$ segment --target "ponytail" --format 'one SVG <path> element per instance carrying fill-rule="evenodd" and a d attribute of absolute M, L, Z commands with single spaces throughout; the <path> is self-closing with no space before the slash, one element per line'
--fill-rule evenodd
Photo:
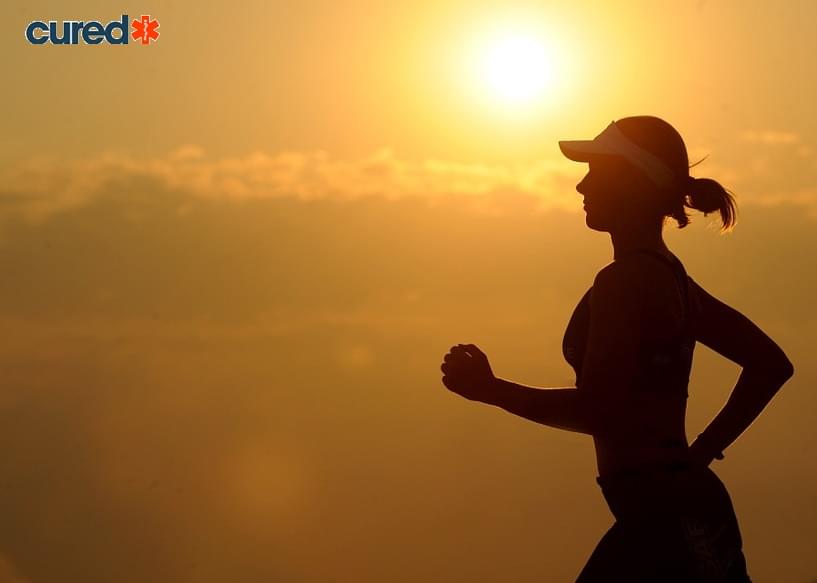
<path fill-rule="evenodd" d="M 712 212 L 719 211 L 722 223 L 721 231 L 730 231 L 736 223 L 737 210 L 734 195 L 715 180 L 708 178 L 690 178 L 690 192 L 688 196 L 689 202 L 685 204 L 691 208 L 701 211 L 706 216 Z"/>
<path fill-rule="evenodd" d="M 683 195 L 670 214 L 678 223 L 678 228 L 684 228 L 690 221 L 684 206 L 703 212 L 704 216 L 716 211 L 720 214 L 722 224 L 721 232 L 731 231 L 736 223 L 737 215 L 737 207 L 733 193 L 725 188 L 716 180 L 709 178 L 697 178 L 688 176 L 688 194 Z"/>

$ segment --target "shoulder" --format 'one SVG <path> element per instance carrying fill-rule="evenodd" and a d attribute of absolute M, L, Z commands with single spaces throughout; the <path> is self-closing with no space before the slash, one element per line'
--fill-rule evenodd
<path fill-rule="evenodd" d="M 671 268 L 660 260 L 650 255 L 638 253 L 632 253 L 612 262 L 601 269 L 594 280 L 594 289 L 609 293 L 620 293 L 641 294 L 661 288 L 675 285 L 675 276 Z"/>
<path fill-rule="evenodd" d="M 594 281 L 592 301 L 597 310 L 607 308 L 632 314 L 648 312 L 656 316 L 667 315 L 673 310 L 672 306 L 679 300 L 676 276 L 671 267 L 660 260 L 647 254 L 636 253 L 628 255 L 605 266 L 598 273 Z"/>

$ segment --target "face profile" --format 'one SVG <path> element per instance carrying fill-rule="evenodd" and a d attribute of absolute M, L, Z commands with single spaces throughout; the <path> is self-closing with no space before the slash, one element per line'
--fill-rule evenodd
<path fill-rule="evenodd" d="M 641 173 L 623 158 L 612 155 L 595 155 L 588 162 L 588 172 L 575 188 L 583 197 L 586 224 L 591 229 L 603 232 L 611 232 L 615 230 L 634 227 L 644 221 L 660 220 L 661 215 L 655 203 L 658 199 L 650 184 Z"/>
<path fill-rule="evenodd" d="M 733 193 L 711 178 L 692 177 L 688 171 L 703 160 L 691 165 L 683 138 L 671 124 L 655 116 L 644 115 L 626 117 L 612 122 L 595 138 L 587 140 L 559 140 L 559 148 L 568 159 L 592 165 L 589 174 L 576 188 L 580 193 L 601 198 L 599 191 L 610 194 L 604 199 L 611 204 L 602 207 L 600 203 L 588 208 L 597 212 L 588 213 L 587 224 L 591 229 L 608 232 L 615 237 L 631 239 L 630 229 L 640 230 L 651 240 L 650 245 L 664 246 L 656 241 L 667 216 L 677 221 L 679 230 L 691 223 L 686 208 L 703 212 L 704 216 L 715 211 L 721 215 L 723 233 L 735 227 L 737 209 Z M 618 202 L 614 207 L 611 198 Z"/>

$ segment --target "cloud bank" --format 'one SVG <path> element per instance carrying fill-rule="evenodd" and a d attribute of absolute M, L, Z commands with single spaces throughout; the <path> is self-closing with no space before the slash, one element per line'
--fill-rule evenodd
<path fill-rule="evenodd" d="M 349 201 L 372 196 L 392 200 L 416 196 L 433 206 L 443 196 L 461 196 L 470 207 L 491 214 L 504 214 L 502 194 L 513 194 L 530 197 L 534 212 L 546 212 L 554 208 L 580 212 L 575 186 L 585 171 L 585 167 L 563 159 L 507 164 L 470 163 L 432 159 L 414 161 L 402 159 L 386 146 L 358 159 L 338 159 L 319 149 L 310 151 L 254 152 L 242 157 L 211 159 L 200 146 L 187 144 L 162 156 L 140 159 L 124 153 L 105 152 L 83 159 L 37 157 L 27 159 L 0 169 L 0 217 L 21 216 L 31 223 L 41 222 L 56 213 L 85 205 L 95 198 L 137 182 L 159 190 L 179 193 L 193 200 L 210 199 L 245 200 L 291 197 L 304 201 L 324 200 Z M 739 195 L 739 204 L 802 204 L 810 216 L 817 216 L 817 168 L 811 148 L 794 132 L 745 130 L 738 138 L 757 149 L 741 166 L 722 165 L 709 160 L 693 169 L 693 175 L 714 177 Z M 699 160 L 699 148 L 690 151 L 690 160 Z M 182 215 L 190 208 L 182 202 L 177 210 Z"/>
<path fill-rule="evenodd" d="M 288 151 L 272 154 L 257 152 L 241 157 L 210 160 L 199 146 L 185 145 L 161 157 L 140 160 L 125 154 L 105 153 L 85 159 L 74 160 L 47 158 L 28 159 L 0 171 L 0 208 L 5 213 L 20 213 L 33 222 L 44 220 L 53 213 L 87 204 L 94 197 L 101 196 L 113 185 L 122 185 L 137 180 L 154 183 L 159 189 L 183 193 L 196 198 L 243 200 L 282 197 L 293 197 L 305 201 L 328 199 L 347 201 L 365 197 L 376 196 L 391 200 L 407 197 L 424 197 L 430 199 L 444 195 L 461 195 L 471 197 L 477 207 L 481 204 L 479 198 L 493 193 L 514 192 L 536 197 L 539 209 L 576 208 L 577 195 L 573 189 L 578 173 L 576 166 L 560 161 L 543 161 L 532 164 L 502 165 L 471 164 L 432 159 L 415 162 L 401 160 L 390 148 L 382 148 L 357 160 L 334 159 L 322 150 L 298 152 Z"/>

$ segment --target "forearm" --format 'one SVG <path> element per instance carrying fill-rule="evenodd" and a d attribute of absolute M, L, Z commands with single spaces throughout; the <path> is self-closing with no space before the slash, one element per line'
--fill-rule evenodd
<path fill-rule="evenodd" d="M 575 387 L 539 388 L 521 385 L 508 380 L 496 378 L 496 387 L 488 404 L 494 405 L 514 414 L 538 423 L 565 430 L 582 433 L 591 434 L 591 423 L 586 395 Z"/>
<path fill-rule="evenodd" d="M 792 372 L 784 368 L 779 371 L 767 371 L 749 368 L 744 368 L 727 402 L 698 438 L 699 444 L 714 455 L 721 452 L 732 444 L 754 421 L 785 382 L 792 376 Z"/>

